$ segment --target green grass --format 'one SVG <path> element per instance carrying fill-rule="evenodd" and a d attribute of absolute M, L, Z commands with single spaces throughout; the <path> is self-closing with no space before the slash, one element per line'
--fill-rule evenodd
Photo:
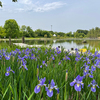
<path fill-rule="evenodd" d="M 7 49 L 8 52 L 12 52 L 10 51 L 17 49 L 15 48 L 21 49 L 21 47 L 14 45 L 13 44 L 9 45 L 9 43 L 1 42 L 0 43 L 0 50 L 3 49 Z"/>

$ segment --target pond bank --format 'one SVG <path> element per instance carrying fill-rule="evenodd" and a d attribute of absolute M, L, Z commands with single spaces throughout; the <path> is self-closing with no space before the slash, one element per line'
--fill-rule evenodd
<path fill-rule="evenodd" d="M 100 38 L 58 38 L 60 39 L 56 38 L 25 38 L 25 40 L 100 40 Z M 17 40 L 22 40 L 22 38 L 17 38 L 19 39 L 13 38 L 11 39 L 12 41 Z M 9 38 L 5 38 L 7 39 L 0 39 L 0 41 L 6 41 L 4 40 L 9 41 Z"/>

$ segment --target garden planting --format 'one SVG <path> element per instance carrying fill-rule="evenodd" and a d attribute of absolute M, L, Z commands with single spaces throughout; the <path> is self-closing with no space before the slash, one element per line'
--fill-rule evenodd
<path fill-rule="evenodd" d="M 70 53 L 70 51 L 59 50 L 59 48 L 54 49 L 41 47 L 42 48 L 36 48 L 16 49 L 9 52 L 8 53 L 7 49 L 1 49 L 0 52 L 0 100 L 100 100 L 100 87 L 99 89 L 100 83 L 100 55 L 97 51 L 93 54 L 89 51 L 88 51 L 83 54 L 78 52 L 78 49 L 75 49 L 75 53 Z"/>

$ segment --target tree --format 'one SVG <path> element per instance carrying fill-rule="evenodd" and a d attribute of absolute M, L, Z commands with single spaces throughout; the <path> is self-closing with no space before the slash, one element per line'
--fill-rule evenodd
<path fill-rule="evenodd" d="M 34 32 L 30 26 L 29 26 L 25 29 L 27 29 L 27 33 L 29 36 L 30 37 L 35 37 L 35 36 Z"/>
<path fill-rule="evenodd" d="M 88 34 L 88 30 L 84 30 L 78 29 L 77 32 L 80 33 L 84 33 L 86 36 Z"/>
<path fill-rule="evenodd" d="M 44 30 L 43 30 L 41 34 L 43 35 L 41 36 L 43 36 L 47 35 L 45 36 L 50 37 L 50 35 L 48 31 Z"/>
<path fill-rule="evenodd" d="M 36 31 L 35 29 L 35 36 L 37 36 L 41 37 L 42 36 L 43 37 L 45 35 L 42 35 L 42 30 L 41 29 L 37 29 Z"/>
<path fill-rule="evenodd" d="M 74 37 L 77 38 L 78 38 L 80 33 L 79 34 L 76 30 L 76 32 L 74 32 Z"/>
<path fill-rule="evenodd" d="M 65 35 L 68 37 L 72 37 L 72 32 L 69 32 Z"/>
<path fill-rule="evenodd" d="M 91 37 L 94 38 L 95 38 L 94 29 L 93 27 L 91 30 Z"/>
<path fill-rule="evenodd" d="M 7 37 L 9 37 L 9 36 L 14 38 L 19 36 L 19 27 L 17 23 L 14 19 L 8 19 L 10 20 L 6 20 L 5 23 L 4 27 L 6 34 Z"/>
<path fill-rule="evenodd" d="M 100 31 L 98 27 L 95 27 L 95 37 L 97 38 L 100 33 Z"/>
<path fill-rule="evenodd" d="M 0 0 L 0 5 L 2 8 L 2 2 Z"/>
<path fill-rule="evenodd" d="M 12 0 L 12 2 L 17 2 L 17 0 Z"/>
<path fill-rule="evenodd" d="M 0 37 L 2 37 L 6 36 L 5 30 L 1 25 L 0 27 Z"/>
<path fill-rule="evenodd" d="M 0 5 L 2 8 L 2 2 L 0 0 Z M 12 0 L 12 2 L 17 2 L 17 0 Z"/>
<path fill-rule="evenodd" d="M 66 34 L 62 32 L 58 32 L 58 35 L 60 35 L 60 37 L 65 37 Z"/>
<path fill-rule="evenodd" d="M 20 30 L 21 32 L 20 31 L 21 35 L 22 36 L 26 36 L 27 32 L 26 29 L 27 31 L 27 27 L 24 25 L 22 25 Z"/>

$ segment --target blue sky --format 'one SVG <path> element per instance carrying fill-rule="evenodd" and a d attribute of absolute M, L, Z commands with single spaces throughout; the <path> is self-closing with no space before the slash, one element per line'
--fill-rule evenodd
<path fill-rule="evenodd" d="M 11 19 L 15 19 L 17 22 L 19 26 L 26 25 L 26 26 L 30 26 L 34 31 L 37 29 L 47 30 L 50 31 L 51 29 L 51 24 L 52 26 L 52 30 L 55 31 L 60 32 L 64 32 L 66 33 L 71 31 L 74 32 L 78 29 L 88 30 L 92 28 L 99 27 L 100 27 L 100 0 L 18 0 L 18 2 L 17 3 L 13 3 L 12 0 L 0 0 L 3 4 L 3 5 L 2 9 L 0 6 L 0 26 L 3 26 L 5 22 L 5 20 Z"/>

